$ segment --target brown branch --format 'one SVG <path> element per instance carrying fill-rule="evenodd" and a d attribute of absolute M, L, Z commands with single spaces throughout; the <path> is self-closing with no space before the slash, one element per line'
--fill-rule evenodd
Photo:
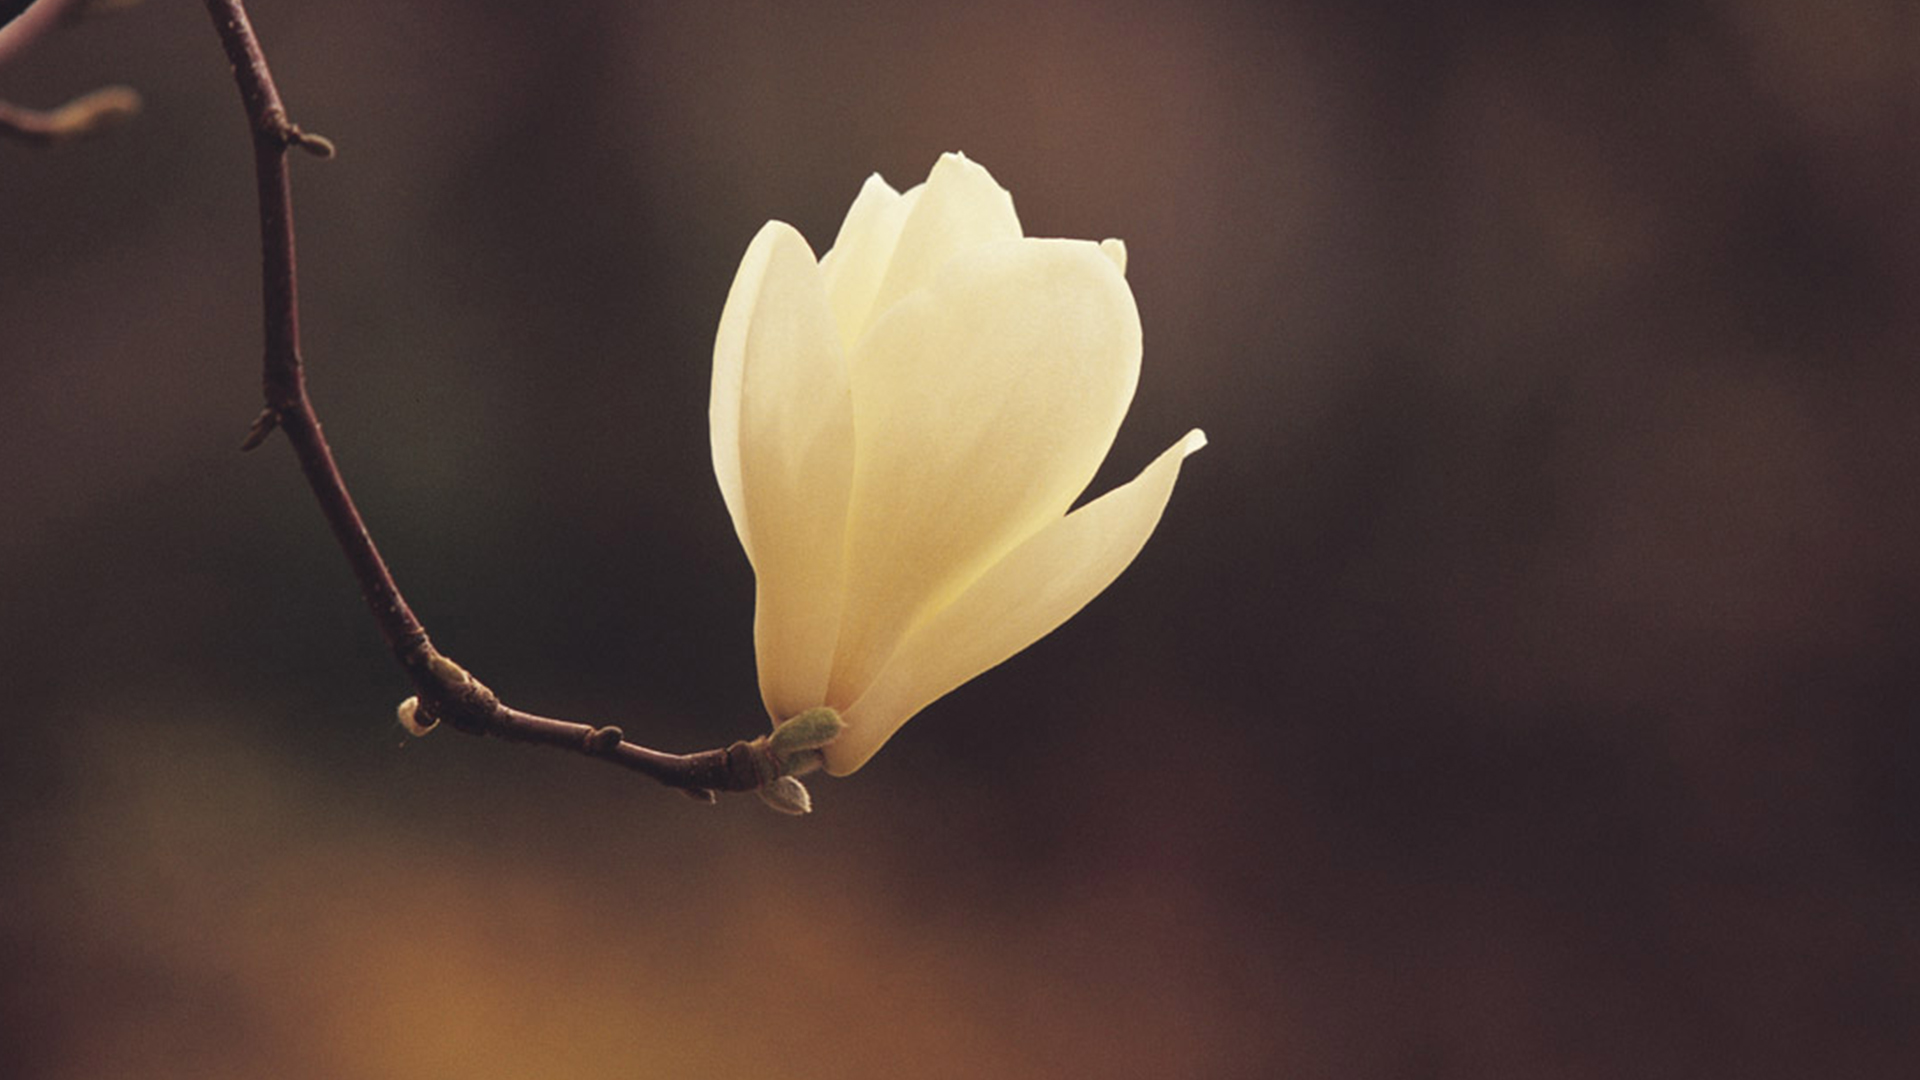
<path fill-rule="evenodd" d="M 664 753 L 626 741 L 620 729 L 542 717 L 510 708 L 458 665 L 437 652 L 395 582 L 350 497 L 306 390 L 300 346 L 294 225 L 287 152 L 294 145 L 326 158 L 334 153 L 331 142 L 301 130 L 287 115 L 241 0 L 205 0 L 232 67 L 253 135 L 263 258 L 265 408 L 242 447 L 259 446 L 275 429 L 283 431 L 388 645 L 417 692 L 401 709 L 401 719 L 410 731 L 421 735 L 443 721 L 459 731 L 571 750 L 620 765 L 709 801 L 715 791 L 768 791 L 774 784 L 792 785 L 791 775 L 817 764 L 818 754 L 805 746 L 785 753 L 767 737 L 688 755 Z"/>

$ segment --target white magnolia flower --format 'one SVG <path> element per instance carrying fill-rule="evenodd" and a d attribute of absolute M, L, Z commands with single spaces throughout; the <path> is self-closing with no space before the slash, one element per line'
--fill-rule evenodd
<path fill-rule="evenodd" d="M 1104 589 L 1134 558 L 1160 518 L 1184 457 L 1206 443 L 1200 431 L 1190 432 L 1131 482 L 1068 514 L 1105 457 L 1136 388 L 1142 335 L 1120 243 L 1024 238 L 1008 193 L 980 166 L 955 153 L 940 158 L 925 183 L 902 194 L 873 175 L 858 194 L 830 251 L 819 260 L 792 226 L 770 221 L 750 244 L 731 288 L 717 333 L 710 413 L 713 462 L 726 503 L 757 578 L 755 637 L 762 697 L 776 723 L 822 704 L 840 711 L 847 728 L 824 752 L 829 773 L 853 773 L 916 711 L 1049 633 Z"/>

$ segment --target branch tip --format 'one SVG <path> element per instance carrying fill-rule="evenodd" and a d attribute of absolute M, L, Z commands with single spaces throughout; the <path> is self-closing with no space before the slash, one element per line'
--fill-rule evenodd
<path fill-rule="evenodd" d="M 240 448 L 241 452 L 249 452 L 259 447 L 279 426 L 279 415 L 273 408 L 265 408 L 254 420 Z"/>

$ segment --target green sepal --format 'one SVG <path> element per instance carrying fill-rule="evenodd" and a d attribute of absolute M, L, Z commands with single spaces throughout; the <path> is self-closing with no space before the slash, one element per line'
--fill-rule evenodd
<path fill-rule="evenodd" d="M 827 706 L 817 706 L 806 710 L 778 725 L 769 738 L 769 748 L 776 757 L 782 761 L 803 751 L 814 750 L 828 745 L 845 730 L 846 724 L 837 711 Z"/>

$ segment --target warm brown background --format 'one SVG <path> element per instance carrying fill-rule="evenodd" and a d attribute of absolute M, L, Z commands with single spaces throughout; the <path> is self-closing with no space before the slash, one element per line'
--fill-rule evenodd
<path fill-rule="evenodd" d="M 669 748 L 712 746 L 760 730 L 749 634 L 751 583 L 711 477 L 704 426 L 710 338 L 737 256 L 765 217 L 783 216 L 823 246 L 869 170 L 910 185 L 948 148 L 993 168 L 1033 233 L 1126 239 L 1149 346 L 1138 401 L 1096 489 L 1124 479 L 1192 424 L 1208 429 L 1158 534 L 1122 581 L 1058 634 L 925 713 L 855 779 L 814 784 L 818 813 L 787 821 L 742 798 L 707 809 L 594 762 L 444 734 L 410 744 L 390 717 L 402 689 L 282 445 L 233 452 L 258 406 L 255 224 L 246 133 L 219 47 L 198 4 L 160 1 L 58 36 L 0 72 L 0 96 L 41 106 L 110 80 L 139 86 L 149 111 L 109 139 L 52 151 L 0 146 L 0 1075 L 27 1077 L 1647 1078 L 1909 1077 L 1920 1054 L 1920 378 L 1920 9 L 1907 0 L 1587 4 L 1195 4 L 259 2 L 254 14 L 296 120 L 339 141 L 339 160 L 296 162 L 309 351 L 317 400 L 376 535 L 441 645 L 522 706 L 610 721 Z"/>

